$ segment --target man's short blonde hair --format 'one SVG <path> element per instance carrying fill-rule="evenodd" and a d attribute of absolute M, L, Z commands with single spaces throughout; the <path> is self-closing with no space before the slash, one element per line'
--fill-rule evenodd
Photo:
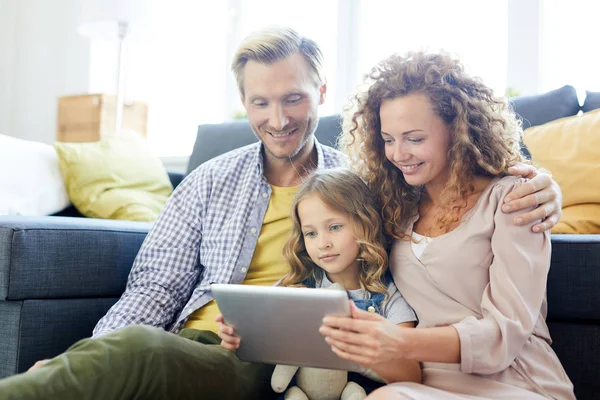
<path fill-rule="evenodd" d="M 325 79 L 323 63 L 323 55 L 318 45 L 312 40 L 302 36 L 292 29 L 288 28 L 271 27 L 254 32 L 244 39 L 238 48 L 233 58 L 231 69 L 235 77 L 240 95 L 244 98 L 243 74 L 244 68 L 247 62 L 251 60 L 266 64 L 271 64 L 284 59 L 294 54 L 301 54 L 309 65 L 310 71 L 316 83 L 320 86 L 325 83 Z"/>

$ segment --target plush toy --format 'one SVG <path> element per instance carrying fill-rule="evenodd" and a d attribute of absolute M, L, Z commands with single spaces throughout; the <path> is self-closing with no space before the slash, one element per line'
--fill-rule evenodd
<path fill-rule="evenodd" d="M 271 383 L 273 390 L 279 394 L 286 390 L 294 375 L 296 376 L 296 386 L 291 387 L 285 394 L 285 400 L 361 400 L 366 398 L 366 392 L 361 386 L 354 382 L 349 382 L 347 371 L 277 365 L 273 373 Z"/>
<path fill-rule="evenodd" d="M 274 369 L 271 381 L 271 386 L 276 393 L 281 393 L 285 391 L 294 376 L 296 377 L 296 386 L 291 387 L 285 394 L 285 400 L 361 400 L 366 398 L 366 392 L 361 386 L 354 382 L 348 382 L 348 371 L 278 365 Z M 329 289 L 345 290 L 342 286 L 336 283 L 330 286 Z M 381 379 L 369 371 L 366 376 L 379 380 Z"/>

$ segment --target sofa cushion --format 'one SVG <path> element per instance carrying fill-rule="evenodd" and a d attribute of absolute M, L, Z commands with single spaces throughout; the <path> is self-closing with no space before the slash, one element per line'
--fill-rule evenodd
<path fill-rule="evenodd" d="M 20 323 L 22 312 L 22 302 L 8 302 L 0 301 L 0 379 L 17 373 L 18 357 L 20 347 Z"/>
<path fill-rule="evenodd" d="M 517 97 L 510 100 L 516 113 L 523 120 L 523 129 L 547 123 L 547 122 L 562 118 L 576 115 L 580 109 L 579 101 L 574 87 L 568 85 L 560 88 L 543 94 Z"/>
<path fill-rule="evenodd" d="M 70 203 L 69 197 L 59 168 L 59 161 L 56 153 L 52 146 L 47 144 L 0 135 L 0 215 L 17 215 L 38 216 L 49 215 L 65 209 Z"/>
<path fill-rule="evenodd" d="M 33 300 L 0 302 L 0 359 L 0 379 L 18 373 L 24 372 L 38 360 L 52 358 L 60 354 L 81 339 L 91 336 L 94 327 L 98 321 L 119 298 L 89 298 L 67 299 Z"/>
<path fill-rule="evenodd" d="M 256 142 L 257 140 L 249 125 L 248 120 L 241 120 L 219 124 L 205 124 L 199 126 L 193 152 L 190 158 L 187 170 L 188 174 L 204 162 L 210 159 L 240 147 Z M 334 148 L 337 142 L 337 138 L 341 132 L 341 122 L 339 114 L 330 116 L 321 117 L 315 135 L 320 143 Z"/>
<path fill-rule="evenodd" d="M 563 191 L 563 207 L 568 211 L 563 215 L 563 219 L 553 228 L 552 233 L 600 233 L 600 165 L 600 109 L 576 116 L 560 119 L 543 125 L 530 128 L 525 131 L 523 139 L 532 156 L 532 161 L 537 165 L 549 170 Z M 572 209 L 576 206 L 586 208 L 579 211 Z"/>
<path fill-rule="evenodd" d="M 586 91 L 586 97 L 583 104 L 582 109 L 583 112 L 588 112 L 600 108 L 600 92 L 594 92 Z"/>
<path fill-rule="evenodd" d="M 118 297 L 123 293 L 128 275 L 136 255 L 151 225 L 150 223 L 62 217 L 2 217 L 0 228 L 0 300 L 47 299 L 98 297 Z"/>
<path fill-rule="evenodd" d="M 562 216 L 559 222 L 552 229 L 552 233 L 577 234 L 600 234 L 600 203 L 590 203 L 588 204 L 578 204 L 562 208 Z"/>
<path fill-rule="evenodd" d="M 563 191 L 563 206 L 588 203 L 600 203 L 600 143 L 600 110 L 550 122 L 541 126 L 533 127 L 524 131 L 524 142 L 531 151 L 533 163 L 549 170 Z"/>
<path fill-rule="evenodd" d="M 575 115 L 579 112 L 580 107 L 576 91 L 572 86 L 566 86 L 540 95 L 522 96 L 511 99 L 510 103 L 517 114 L 518 118 L 522 120 L 523 130 L 534 126 L 541 125 L 553 120 Z M 523 154 L 526 158 L 530 158 L 530 153 L 525 145 L 521 142 L 521 149 Z"/>
<path fill-rule="evenodd" d="M 98 142 L 82 143 L 56 143 L 55 147 L 60 159 L 60 167 L 72 202 L 84 216 L 95 218 L 141 221 L 154 221 L 160 213 L 173 189 L 166 171 L 160 159 L 151 152 L 146 141 L 134 132 L 122 132 L 118 135 L 110 137 Z"/>

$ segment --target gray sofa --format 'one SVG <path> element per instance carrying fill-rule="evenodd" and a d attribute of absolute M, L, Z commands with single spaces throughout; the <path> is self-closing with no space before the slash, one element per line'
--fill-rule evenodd
<path fill-rule="evenodd" d="M 53 217 L 0 217 L 0 378 L 24 371 L 37 360 L 57 355 L 79 339 L 89 336 L 97 321 L 119 297 L 123 291 L 134 258 L 151 225 L 147 223 L 110 221 L 81 218 L 73 207 Z M 549 325 L 554 341 L 553 346 L 575 386 L 577 397 L 581 399 L 598 399 L 600 395 L 600 235 L 552 235 L 553 248 L 552 263 L 548 284 Z M 515 110 L 523 117 L 525 126 L 531 126 L 600 107 L 600 93 L 589 93 L 583 106 L 579 106 L 574 88 L 568 86 L 542 95 L 514 99 Z M 245 120 L 231 123 L 199 126 L 194 150 L 189 162 L 188 173 L 207 160 L 224 152 L 256 140 Z M 338 117 L 322 117 L 316 134 L 321 143 L 333 145 L 340 130 Z M 180 182 L 184 175 L 170 174 L 175 186 Z"/>

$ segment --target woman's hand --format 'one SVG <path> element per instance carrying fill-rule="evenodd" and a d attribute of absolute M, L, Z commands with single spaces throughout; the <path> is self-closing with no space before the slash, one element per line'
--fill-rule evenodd
<path fill-rule="evenodd" d="M 379 315 L 361 310 L 350 300 L 352 317 L 325 317 L 320 332 L 336 354 L 340 357 L 357 363 L 367 368 L 380 364 L 404 358 L 402 332 L 404 328 L 395 324 Z"/>
<path fill-rule="evenodd" d="M 562 213 L 562 193 L 558 185 L 549 174 L 541 172 L 531 165 L 517 164 L 516 166 L 509 168 L 508 172 L 514 175 L 519 175 L 530 180 L 529 182 L 521 186 L 506 196 L 502 210 L 506 213 L 517 211 L 532 207 L 536 208 L 524 214 L 519 214 L 514 217 L 514 223 L 517 225 L 524 225 L 540 219 L 542 222 L 533 226 L 532 229 L 535 232 L 543 232 L 550 229 L 557 224 L 561 217 Z"/>
<path fill-rule="evenodd" d="M 236 336 L 233 328 L 225 323 L 223 316 L 220 313 L 216 318 L 218 325 L 219 330 L 218 335 L 222 340 L 221 342 L 221 346 L 229 350 L 236 350 L 240 345 L 240 338 Z"/>

